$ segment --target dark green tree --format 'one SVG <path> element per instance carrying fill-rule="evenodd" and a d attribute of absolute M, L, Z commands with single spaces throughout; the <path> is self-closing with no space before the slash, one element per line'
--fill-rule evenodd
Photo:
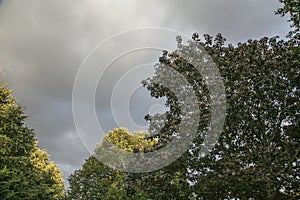
<path fill-rule="evenodd" d="M 68 179 L 70 186 L 68 190 L 67 199 L 74 199 L 72 200 L 81 199 L 85 200 L 96 199 L 102 199 L 100 200 L 109 199 L 126 199 L 126 194 L 124 188 L 124 174 L 116 170 L 111 169 L 102 163 L 93 156 L 91 156 L 85 162 L 81 169 L 77 170 L 71 175 L 70 175 Z"/>
<path fill-rule="evenodd" d="M 155 133 L 160 129 L 159 134 L 153 136 L 160 138 L 158 146 L 163 146 L 173 139 L 172 133 L 177 131 L 181 116 L 177 97 L 167 88 L 156 82 L 157 78 L 162 75 L 158 72 L 172 68 L 186 77 L 197 93 L 199 108 L 202 114 L 198 129 L 198 134 L 190 148 L 177 162 L 173 163 L 177 168 L 165 168 L 151 174 L 141 174 L 137 179 L 159 180 L 159 182 L 151 181 L 142 181 L 144 190 L 151 194 L 158 191 L 156 186 L 164 185 L 156 195 L 167 198 L 170 193 L 179 193 L 186 194 L 181 199 L 189 199 L 193 197 L 197 199 L 228 199 L 232 198 L 247 199 L 251 198 L 260 199 L 286 199 L 299 197 L 299 164 L 300 139 L 299 118 L 300 93 L 299 86 L 300 61 L 299 50 L 299 25 L 296 18 L 291 18 L 295 26 L 294 36 L 286 41 L 280 40 L 276 37 L 270 38 L 265 37 L 259 40 L 249 40 L 245 43 L 239 43 L 236 47 L 230 44 L 225 46 L 225 40 L 220 33 L 214 38 L 208 35 L 204 35 L 205 40 L 201 42 L 197 33 L 193 35 L 193 43 L 199 44 L 199 49 L 204 48 L 217 65 L 222 77 L 225 86 L 227 103 L 227 113 L 226 120 L 222 134 L 210 154 L 201 159 L 200 155 L 209 116 L 209 93 L 203 84 L 203 78 L 189 61 L 192 58 L 184 56 L 181 52 L 185 49 L 193 48 L 193 45 L 179 46 L 178 50 L 170 53 L 164 52 L 155 68 L 156 72 L 155 76 L 142 82 L 144 86 L 148 89 L 153 97 L 167 97 L 167 105 L 171 109 L 167 114 L 165 125 L 161 130 L 161 116 L 145 116 L 151 123 L 150 132 Z M 189 183 L 190 187 L 182 189 L 169 187 L 174 174 L 181 174 L 182 185 Z M 292 14 L 299 13 L 299 3 L 295 1 L 288 8 Z"/>
<path fill-rule="evenodd" d="M 257 40 L 250 40 L 246 43 L 240 43 L 235 47 L 231 45 L 224 46 L 225 39 L 219 34 L 214 40 L 210 35 L 205 35 L 205 42 L 200 42 L 196 33 L 193 37 L 195 42 L 204 47 L 217 65 L 222 76 L 226 90 L 227 102 L 227 114 L 225 126 L 218 142 L 208 156 L 199 159 L 201 142 L 203 141 L 202 135 L 203 127 L 199 123 L 199 134 L 188 152 L 181 157 L 182 167 L 171 170 L 163 169 L 157 174 L 153 174 L 152 180 L 158 177 L 167 177 L 174 173 L 185 174 L 186 179 L 182 179 L 183 182 L 192 182 L 191 186 L 192 190 L 183 190 L 182 193 L 189 192 L 198 198 L 211 199 L 237 198 L 242 199 L 288 199 L 295 195 L 300 185 L 299 174 L 299 150 L 300 146 L 299 127 L 299 108 L 300 103 L 299 76 L 300 57 L 297 50 L 298 44 L 294 38 L 288 41 L 280 40 L 276 37 Z M 195 88 L 202 88 L 203 83 L 201 77 L 186 58 L 181 57 L 180 50 L 162 56 L 156 70 L 165 67 L 170 67 L 184 75 Z M 170 106 L 169 121 L 160 134 L 170 138 L 169 130 L 176 131 L 178 123 L 178 112 L 179 108 L 176 102 L 176 97 L 166 89 L 154 82 L 155 77 L 143 82 L 153 97 L 168 97 L 167 105 Z M 199 95 L 199 106 L 207 104 L 202 98 L 208 95 L 204 88 Z M 159 192 L 165 196 L 171 192 L 176 190 L 169 187 Z M 145 182 L 144 190 L 153 188 L 154 182 Z M 171 181 L 166 178 L 160 180 L 160 184 L 167 185 Z M 151 116 L 153 127 L 161 121 L 155 122 L 155 116 Z M 209 105 L 203 108 L 205 112 Z M 183 48 L 191 48 L 189 45 Z"/>
<path fill-rule="evenodd" d="M 225 40 L 219 34 L 213 43 L 207 35 L 206 40 L 203 44 L 219 67 L 220 72 L 224 79 L 228 104 L 226 121 L 222 135 L 210 155 L 202 159 L 194 159 L 199 165 L 194 168 L 197 172 L 192 179 L 196 181 L 194 187 L 196 192 L 201 196 L 208 198 L 218 197 L 223 198 L 235 198 L 246 199 L 250 198 L 261 199 L 277 199 L 290 198 L 286 194 L 294 195 L 292 193 L 299 188 L 300 181 L 298 176 L 299 172 L 299 106 L 300 93 L 299 88 L 299 65 L 300 58 L 294 45 L 294 40 L 286 41 L 278 41 L 277 37 L 258 40 L 250 40 L 246 43 L 240 44 L 236 47 L 230 45 L 226 47 L 221 42 Z"/>
<path fill-rule="evenodd" d="M 24 108 L 12 97 L 12 91 L 6 88 L 2 83 L 0 86 L 0 140 L 1 144 L 0 151 L 0 199 L 47 199 L 56 200 L 64 198 L 65 191 L 61 172 L 54 163 L 49 160 L 48 154 L 44 151 L 38 148 L 36 139 L 34 137 L 34 132 L 24 124 L 26 117 L 23 112 Z"/>

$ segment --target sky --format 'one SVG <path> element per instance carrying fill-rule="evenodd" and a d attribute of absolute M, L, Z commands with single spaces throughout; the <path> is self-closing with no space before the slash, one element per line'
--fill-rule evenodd
<path fill-rule="evenodd" d="M 80 168 L 84 161 L 101 140 L 102 134 L 119 126 L 125 126 L 132 130 L 147 128 L 147 123 L 142 119 L 147 113 L 165 112 L 164 99 L 152 99 L 147 91 L 141 87 L 140 81 L 153 74 L 153 66 L 157 61 L 162 49 L 175 50 L 176 46 L 175 36 L 179 34 L 190 36 L 196 31 L 201 35 L 208 33 L 214 35 L 221 33 L 226 38 L 228 43 L 246 42 L 249 38 L 258 39 L 265 36 L 273 36 L 278 35 L 283 39 L 290 28 L 286 18 L 275 16 L 274 11 L 281 6 L 277 1 L 273 0 L 163 0 L 142 1 L 138 0 L 88 0 L 82 1 L 62 0 L 1 0 L 0 5 L 0 66 L 1 82 L 7 82 L 9 88 L 13 89 L 14 95 L 22 105 L 26 107 L 25 113 L 29 116 L 27 123 L 29 127 L 34 129 L 41 148 L 46 150 L 51 155 L 51 159 L 56 162 L 62 171 L 65 179 L 76 169 Z M 95 125 L 94 121 L 95 115 L 99 125 Z M 87 96 L 92 98 L 94 102 L 90 103 Z"/>

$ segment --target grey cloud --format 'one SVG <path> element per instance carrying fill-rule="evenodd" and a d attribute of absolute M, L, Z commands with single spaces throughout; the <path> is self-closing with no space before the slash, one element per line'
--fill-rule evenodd
<path fill-rule="evenodd" d="M 277 1 L 270 1 L 272 0 L 262 1 L 258 0 L 250 1 L 231 0 L 223 1 L 216 0 L 204 1 L 192 0 L 188 1 L 174 0 L 172 1 L 164 1 L 165 6 L 168 7 L 166 14 L 169 18 L 165 18 L 165 24 L 169 23 L 176 27 L 185 27 L 192 32 L 197 31 L 202 34 L 206 33 L 213 34 L 221 33 L 232 43 L 236 43 L 240 41 L 245 41 L 251 38 L 259 38 L 265 36 L 270 36 L 279 35 L 283 38 L 287 33 L 289 26 L 286 22 L 287 18 L 282 18 L 274 15 L 274 11 L 281 6 Z"/>

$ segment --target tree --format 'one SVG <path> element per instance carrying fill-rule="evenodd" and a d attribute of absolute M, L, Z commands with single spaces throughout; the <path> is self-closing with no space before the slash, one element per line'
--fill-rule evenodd
<path fill-rule="evenodd" d="M 24 123 L 26 117 L 23 113 L 23 109 L 12 96 L 12 91 L 6 88 L 2 83 L 0 86 L 0 140 L 1 144 L 0 151 L 0 199 L 12 199 L 60 199 L 64 198 L 64 184 L 61 173 L 55 164 L 49 160 L 48 154 L 44 151 L 38 148 L 36 138 L 35 140 L 33 130 L 28 128 Z"/>
<path fill-rule="evenodd" d="M 121 199 L 126 196 L 124 189 L 124 182 L 123 175 L 121 172 L 112 169 L 106 166 L 94 157 L 90 156 L 85 162 L 81 169 L 77 170 L 69 176 L 68 180 L 70 185 L 68 191 L 67 199 L 87 199 L 85 200 L 94 199 Z M 117 195 L 113 198 L 110 198 L 113 196 L 111 195 Z"/>
<path fill-rule="evenodd" d="M 199 184 L 195 184 L 196 191 L 202 191 L 207 194 L 218 195 L 224 198 L 237 197 L 242 198 L 264 198 L 271 199 L 284 198 L 280 190 L 287 187 L 290 192 L 300 187 L 297 175 L 299 171 L 299 123 L 299 59 L 299 55 L 293 49 L 294 41 L 278 41 L 277 37 L 271 38 L 263 38 L 258 41 L 249 41 L 236 47 L 230 46 L 226 47 L 222 46 L 218 47 L 218 43 L 223 39 L 219 35 L 213 45 L 206 41 L 206 49 L 216 62 L 223 77 L 226 89 L 228 106 L 227 113 L 227 120 L 224 127 L 224 131 L 210 156 L 204 158 L 196 170 L 207 175 L 197 177 L 199 183 L 207 182 L 209 187 Z M 218 187 L 218 191 L 210 190 Z M 209 167 L 209 171 L 204 170 Z"/>
<path fill-rule="evenodd" d="M 186 46 L 179 44 L 177 50 L 169 54 L 164 52 L 157 65 L 155 76 L 146 80 L 142 83 L 151 93 L 152 97 L 168 97 L 167 104 L 170 108 L 165 127 L 160 130 L 160 137 L 170 138 L 170 133 L 178 130 L 179 107 L 176 96 L 156 82 L 156 76 L 161 76 L 158 70 L 170 68 L 185 76 L 192 86 L 199 89 L 197 94 L 199 107 L 205 115 L 209 106 L 207 100 L 208 92 L 203 86 L 203 79 L 183 53 L 187 49 L 195 48 L 195 43 L 199 49 L 204 48 L 218 67 L 225 85 L 227 101 L 227 115 L 223 131 L 213 150 L 205 158 L 200 158 L 201 148 L 207 120 L 206 114 L 198 126 L 198 134 L 190 148 L 180 159 L 183 167 L 176 170 L 188 177 L 183 181 L 193 183 L 191 193 L 198 198 L 210 199 L 219 198 L 260 199 L 264 198 L 268 199 L 289 198 L 287 194 L 293 196 L 299 187 L 299 150 L 300 138 L 299 119 L 300 91 L 299 87 L 300 61 L 297 39 L 293 38 L 287 41 L 280 40 L 276 37 L 257 40 L 250 40 L 246 43 L 239 43 L 236 47 L 232 45 L 224 46 L 225 40 L 219 33 L 215 39 L 208 35 L 204 35 L 205 41 L 201 43 L 198 34 L 193 34 L 193 40 Z M 147 116 L 151 121 L 153 131 L 162 122 L 157 116 Z M 165 177 L 174 172 L 172 171 L 161 170 Z M 159 140 L 165 145 L 169 140 Z M 151 183 L 143 189 L 151 187 Z"/>
<path fill-rule="evenodd" d="M 153 139 L 146 139 L 147 132 L 141 131 L 136 131 L 133 135 L 126 128 L 116 128 L 108 133 L 97 147 L 95 151 L 95 154 L 89 157 L 84 164 L 81 169 L 77 170 L 72 174 L 68 178 L 70 185 L 68 192 L 68 199 L 108 199 L 106 200 L 115 199 L 149 199 L 147 194 L 141 189 L 136 189 L 134 194 L 129 192 L 127 183 L 128 173 L 122 172 L 116 169 L 110 168 L 100 161 L 99 157 L 102 157 L 102 151 L 98 150 L 103 147 L 110 150 L 115 146 L 132 153 L 144 152 L 149 150 L 158 142 Z M 122 158 L 118 158 L 117 162 L 122 162 Z"/>
<path fill-rule="evenodd" d="M 299 101 L 300 97 L 299 82 L 300 65 L 299 48 L 299 1 L 281 1 L 286 4 L 283 9 L 279 9 L 278 13 L 283 15 L 289 11 L 295 30 L 290 33 L 288 41 L 278 40 L 278 37 L 269 38 L 265 37 L 258 40 L 249 40 L 245 43 L 240 43 L 236 46 L 230 45 L 224 46 L 226 40 L 220 33 L 214 38 L 209 35 L 204 35 L 205 41 L 200 41 L 198 34 L 194 34 L 190 43 L 187 47 L 179 43 L 177 51 L 169 53 L 164 51 L 155 67 L 156 72 L 154 76 L 142 82 L 143 86 L 149 90 L 151 95 L 156 98 L 163 97 L 167 98 L 166 106 L 170 108 L 166 115 L 165 126 L 161 129 L 162 124 L 160 115 L 144 117 L 151 122 L 150 132 L 155 134 L 160 130 L 156 137 L 162 138 L 157 146 L 165 146 L 172 138 L 172 133 L 178 131 L 181 115 L 176 96 L 167 88 L 159 84 L 156 80 L 163 75 L 159 72 L 172 68 L 183 75 L 193 87 L 197 93 L 199 108 L 202 114 L 198 129 L 198 134 L 190 148 L 177 162 L 179 167 L 170 169 L 166 168 L 150 175 L 149 180 L 155 180 L 161 178 L 159 183 L 166 185 L 171 182 L 166 178 L 175 173 L 183 175 L 181 180 L 185 183 L 189 183 L 192 189 L 184 189 L 181 193 L 190 193 L 189 199 L 194 196 L 198 199 L 229 199 L 233 198 L 246 199 L 252 198 L 259 199 L 286 199 L 299 197 L 299 153 L 300 149 L 299 122 Z M 184 56 L 184 51 L 195 47 L 195 42 L 199 49 L 204 48 L 218 67 L 224 82 L 227 102 L 227 114 L 223 132 L 211 153 L 202 159 L 200 155 L 203 142 L 209 116 L 209 94 L 203 83 L 203 78 L 189 61 L 189 57 Z M 153 182 L 145 181 L 144 190 L 154 193 L 157 188 L 153 187 Z M 171 187 L 161 188 L 158 192 L 166 199 L 166 194 L 171 191 Z"/>

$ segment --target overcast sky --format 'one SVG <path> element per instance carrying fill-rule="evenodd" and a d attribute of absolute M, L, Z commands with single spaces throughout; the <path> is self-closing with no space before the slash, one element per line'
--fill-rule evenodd
<path fill-rule="evenodd" d="M 257 39 L 266 36 L 280 35 L 283 39 L 290 28 L 286 18 L 275 17 L 274 12 L 280 5 L 276 0 L 153 0 L 149 1 L 133 0 L 87 0 L 83 1 L 65 0 L 2 0 L 0 4 L 0 72 L 2 76 L 1 82 L 7 82 L 8 86 L 14 90 L 14 94 L 22 105 L 27 107 L 26 113 L 29 117 L 28 125 L 35 130 L 39 142 L 39 146 L 47 151 L 62 170 L 65 178 L 83 163 L 86 158 L 90 155 L 89 148 L 93 148 L 100 140 L 97 133 L 81 134 L 76 131 L 72 113 L 72 92 L 76 74 L 92 49 L 111 36 L 121 32 L 144 27 L 160 27 L 174 30 L 190 36 L 195 32 L 201 34 L 208 33 L 214 35 L 220 32 L 226 37 L 228 42 L 235 44 L 240 41 L 246 41 L 250 38 Z M 146 90 L 140 89 L 140 81 L 151 74 L 153 70 L 151 63 L 157 62 L 160 51 L 151 49 L 142 51 L 118 57 L 103 74 L 96 88 L 95 97 L 95 106 L 98 119 L 104 132 L 127 123 L 130 129 L 147 126 L 142 117 L 149 111 L 163 110 L 163 107 L 151 106 L 162 101 L 152 100 Z M 139 34 L 135 33 L 122 39 L 110 39 L 105 53 L 97 53 L 98 59 L 94 63 L 115 54 L 117 50 L 139 41 Z M 175 45 L 175 38 L 163 39 L 149 31 L 152 40 L 161 40 L 159 44 L 166 44 L 166 49 Z M 89 117 L 83 113 L 80 121 L 87 126 L 94 126 L 89 124 Z M 128 116 L 124 114 L 122 107 L 129 107 L 130 123 Z M 123 92 L 130 104 L 124 104 L 124 99 L 118 94 Z M 111 108 L 112 95 L 116 96 L 112 102 L 115 106 L 113 112 Z M 95 77 L 91 71 L 85 78 Z M 99 71 L 103 70 L 105 66 L 99 64 Z M 132 70 L 135 66 L 140 66 L 137 71 Z M 115 85 L 123 86 L 114 90 Z M 86 106 L 81 100 L 82 109 Z M 116 95 L 112 91 L 120 91 Z M 117 120 L 113 113 L 118 115 Z M 135 88 L 128 91 L 127 88 Z M 83 144 L 82 140 L 89 144 Z"/>

